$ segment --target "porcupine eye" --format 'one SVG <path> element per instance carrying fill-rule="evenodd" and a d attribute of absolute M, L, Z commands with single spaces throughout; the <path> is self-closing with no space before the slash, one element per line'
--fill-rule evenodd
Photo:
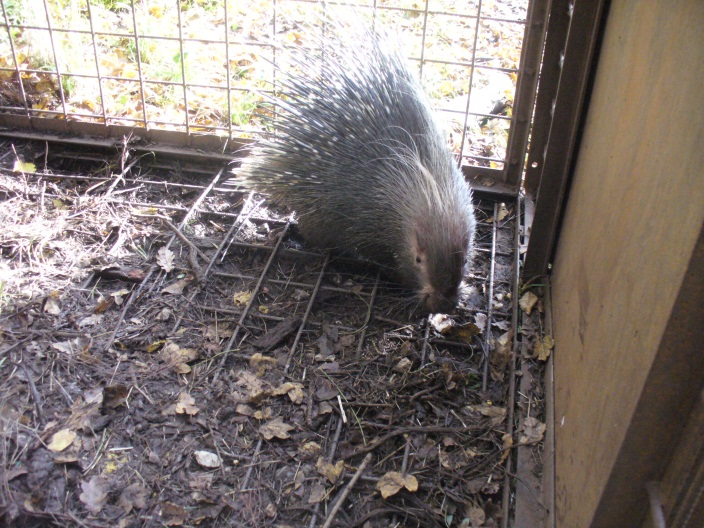
<path fill-rule="evenodd" d="M 422 258 L 420 256 L 416 256 L 416 262 L 417 264 L 421 264 L 422 262 Z"/>

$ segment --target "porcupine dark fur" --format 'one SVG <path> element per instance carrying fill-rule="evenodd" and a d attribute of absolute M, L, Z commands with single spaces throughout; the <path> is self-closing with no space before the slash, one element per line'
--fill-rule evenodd
<path fill-rule="evenodd" d="M 326 249 L 359 255 L 379 264 L 392 278 L 415 291 L 422 306 L 429 312 L 449 311 L 457 304 L 459 286 L 473 246 L 475 223 L 470 190 L 450 152 L 431 111 L 429 102 L 398 47 L 384 34 L 369 32 L 357 24 L 352 34 L 340 36 L 346 28 L 330 24 L 338 32 L 320 37 L 314 50 L 295 49 L 290 53 L 297 72 L 283 75 L 280 84 L 284 97 L 277 98 L 276 137 L 259 141 L 238 172 L 243 182 L 297 212 L 300 231 L 310 244 Z"/>

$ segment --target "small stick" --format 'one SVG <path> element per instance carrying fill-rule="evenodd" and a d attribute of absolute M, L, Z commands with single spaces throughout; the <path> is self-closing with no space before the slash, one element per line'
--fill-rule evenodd
<path fill-rule="evenodd" d="M 358 480 L 362 475 L 372 458 L 372 454 L 368 453 L 363 460 L 358 469 L 343 491 L 341 495 L 329 514 L 322 528 L 330 528 L 335 517 L 345 501 L 347 497 Z"/>
<path fill-rule="evenodd" d="M 46 423 L 44 415 L 42 410 L 43 406 L 42 399 L 38 392 L 35 384 L 28 369 L 22 364 L 17 365 L 22 369 L 27 379 L 28 384 L 31 392 L 34 399 L 35 406 L 35 410 L 39 419 L 41 425 L 44 425 Z"/>

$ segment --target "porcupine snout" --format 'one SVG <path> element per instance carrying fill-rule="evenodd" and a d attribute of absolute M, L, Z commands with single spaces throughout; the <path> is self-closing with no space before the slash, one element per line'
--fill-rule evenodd
<path fill-rule="evenodd" d="M 416 217 L 409 230 L 409 239 L 407 245 L 410 251 L 404 260 L 412 266 L 407 270 L 401 262 L 399 266 L 402 273 L 408 273 L 400 280 L 411 286 L 417 292 L 421 306 L 430 313 L 447 313 L 452 311 L 458 303 L 459 291 L 462 279 L 467 270 L 471 258 L 475 228 L 475 221 L 469 191 L 463 188 L 446 198 L 450 203 L 435 204 L 435 212 L 427 212 Z M 465 183 L 458 178 L 454 181 L 461 187 Z"/>

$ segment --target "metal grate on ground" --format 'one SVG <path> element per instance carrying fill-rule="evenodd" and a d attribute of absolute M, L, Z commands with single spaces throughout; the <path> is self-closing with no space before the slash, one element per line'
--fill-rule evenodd
<path fill-rule="evenodd" d="M 91 463 L 57 467 L 45 481 L 63 481 L 65 511 L 83 512 L 79 482 L 97 474 L 110 481 L 112 494 L 92 522 L 100 526 L 119 515 L 117 491 L 138 483 L 150 496 L 134 513 L 143 525 L 200 520 L 214 526 L 455 526 L 481 511 L 491 526 L 507 525 L 512 505 L 507 469 L 505 435 L 513 435 L 513 360 L 518 232 L 516 205 L 478 201 L 479 228 L 476 253 L 452 327 L 442 334 L 443 320 L 414 317 L 408 310 L 409 298 L 367 263 L 312 251 L 295 240 L 295 219 L 267 208 L 261 198 L 229 187 L 229 166 L 214 169 L 148 156 L 133 157 L 128 149 L 109 163 L 117 176 L 104 176 L 108 162 L 98 154 L 38 145 L 33 157 L 45 160 L 43 173 L 25 174 L 26 192 L 36 184 L 49 208 L 70 203 L 67 229 L 80 229 L 91 210 L 110 211 L 105 232 L 85 231 L 85 243 L 102 247 L 90 277 L 59 292 L 63 310 L 72 315 L 49 318 L 45 311 L 35 315 L 34 334 L 40 324 L 52 343 L 71 342 L 81 350 L 70 353 L 49 347 L 38 361 L 26 344 L 6 347 L 2 357 L 15 366 L 40 361 L 35 389 L 43 398 L 44 416 L 52 416 L 53 431 L 75 419 L 88 406 L 86 394 L 96 387 L 125 392 L 115 407 L 101 406 L 106 423 L 92 432 L 102 438 L 100 448 L 87 442 L 75 456 Z M 34 400 L 22 377 L 15 372 L 3 379 L 6 389 L 20 399 Z M 20 318 L 26 306 L 3 318 L 3 328 L 21 341 Z M 20 478 L 8 483 L 14 497 L 33 497 L 30 483 Z M 16 464 L 31 465 L 42 448 L 24 449 Z M 79 321 L 100 312 L 100 327 L 80 326 Z M 7 183 L 18 175 L 1 170 L 7 199 Z M 210 453 L 218 463 L 209 467 L 202 453 Z M 379 493 L 396 489 L 384 500 Z"/>

